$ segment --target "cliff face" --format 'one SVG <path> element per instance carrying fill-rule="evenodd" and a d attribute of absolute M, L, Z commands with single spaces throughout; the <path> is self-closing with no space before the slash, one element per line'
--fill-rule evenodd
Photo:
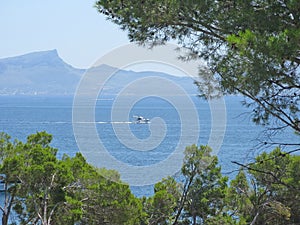
<path fill-rule="evenodd" d="M 2 59 L 0 59 L 0 95 L 70 95 L 74 93 L 81 77 L 85 70 L 74 68 L 63 61 L 59 56 L 56 50 L 49 51 L 35 52 L 24 55 Z"/>

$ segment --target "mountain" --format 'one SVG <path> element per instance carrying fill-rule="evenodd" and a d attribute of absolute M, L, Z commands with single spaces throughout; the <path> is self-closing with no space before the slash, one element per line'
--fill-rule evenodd
<path fill-rule="evenodd" d="M 19 56 L 2 59 L 0 59 L 0 95 L 70 95 L 74 93 L 81 77 L 85 70 L 74 68 L 63 61 L 59 56 L 56 50 L 35 52 Z"/>
<path fill-rule="evenodd" d="M 51 50 L 49 51 L 35 52 L 19 56 L 1 59 L 0 60 L 0 95 L 73 95 L 75 92 L 81 78 L 86 71 L 85 69 L 77 69 L 66 63 L 60 58 L 56 50 Z M 174 76 L 164 73 L 150 71 L 146 72 L 138 72 L 123 70 L 118 70 L 109 80 L 105 85 L 105 89 L 104 94 L 115 95 L 130 83 L 139 79 L 151 76 L 157 76 L 172 81 L 187 90 L 189 94 L 197 94 L 197 87 L 193 84 L 193 80 L 188 77 L 182 77 Z M 113 71 L 116 71 L 116 68 L 106 65 L 101 65 L 96 67 L 92 67 L 88 72 L 93 71 L 100 75 L 109 74 Z M 158 85 L 157 90 L 160 88 L 166 88 L 162 85 Z"/>
<path fill-rule="evenodd" d="M 162 82 L 165 80 L 177 85 L 189 94 L 191 95 L 195 95 L 199 94 L 197 86 L 194 84 L 194 80 L 190 77 L 186 76 L 176 76 L 161 72 L 147 71 L 139 72 L 123 70 L 118 70 L 112 67 L 106 65 L 102 65 L 93 69 L 100 75 L 104 71 L 109 74 L 111 73 L 113 74 L 105 84 L 104 90 L 102 90 L 102 94 L 107 95 L 114 95 L 130 85 L 135 82 L 139 82 L 143 85 L 135 85 L 132 89 L 132 93 L 127 93 L 132 95 L 136 94 L 139 95 L 139 93 L 144 93 L 144 86 L 147 85 L 154 87 L 157 92 L 161 94 L 160 89 L 164 89 L 169 88 L 163 84 L 165 83 L 157 83 L 155 80 L 155 77 L 163 78 Z M 143 78 L 151 78 L 146 81 L 152 83 L 143 83 Z M 174 90 L 169 90 L 170 95 L 174 94 Z M 117 70 L 117 72 L 115 73 L 112 72 Z M 86 72 L 89 73 L 90 71 Z"/>

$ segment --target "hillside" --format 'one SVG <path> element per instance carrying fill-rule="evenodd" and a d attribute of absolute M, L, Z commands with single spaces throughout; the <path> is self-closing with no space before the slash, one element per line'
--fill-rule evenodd
<path fill-rule="evenodd" d="M 84 69 L 77 69 L 66 63 L 59 56 L 56 50 L 35 52 L 19 56 L 1 59 L 0 60 L 0 95 L 46 95 L 50 96 L 57 95 L 72 95 L 74 94 L 82 76 L 86 70 Z M 139 72 L 120 70 L 113 75 L 105 85 L 105 90 L 104 94 L 115 95 L 130 83 L 141 78 L 152 76 L 161 77 L 180 85 L 182 87 L 190 94 L 197 94 L 197 87 L 193 84 L 193 80 L 188 77 L 182 77 L 174 76 L 164 73 L 150 71 L 146 72 Z M 96 71 L 100 76 L 116 69 L 107 65 L 101 65 L 97 67 L 91 68 L 91 70 Z M 163 86 L 159 86 L 156 88 L 166 88 Z"/>
<path fill-rule="evenodd" d="M 56 50 L 36 52 L 24 55 L 2 59 L 0 59 L 0 95 L 68 95 L 73 94 L 81 77 L 85 70 L 74 68 L 63 61 L 59 56 Z"/>

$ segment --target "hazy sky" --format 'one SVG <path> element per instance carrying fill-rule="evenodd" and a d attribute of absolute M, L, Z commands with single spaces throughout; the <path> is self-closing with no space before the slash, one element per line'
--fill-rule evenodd
<path fill-rule="evenodd" d="M 119 27 L 108 21 L 93 7 L 95 0 L 28 0 L 24 1 L 16 0 L 0 0 L 0 26 L 1 30 L 0 47 L 0 58 L 2 58 L 19 55 L 35 51 L 42 51 L 46 50 L 57 49 L 60 56 L 68 63 L 78 68 L 86 68 L 93 64 L 99 57 L 113 49 L 129 42 L 125 31 L 120 30 Z"/>

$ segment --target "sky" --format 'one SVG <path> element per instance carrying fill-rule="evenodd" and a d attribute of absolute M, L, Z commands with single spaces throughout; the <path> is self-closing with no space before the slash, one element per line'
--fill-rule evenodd
<path fill-rule="evenodd" d="M 111 22 L 106 20 L 102 14 L 98 13 L 95 7 L 93 7 L 96 0 L 28 0 L 24 1 L 16 0 L 0 0 L 0 26 L 1 30 L 0 45 L 0 58 L 11 57 L 37 51 L 41 51 L 57 49 L 59 56 L 67 63 L 77 68 L 88 68 L 100 57 L 111 50 L 128 43 L 127 33 Z"/>

